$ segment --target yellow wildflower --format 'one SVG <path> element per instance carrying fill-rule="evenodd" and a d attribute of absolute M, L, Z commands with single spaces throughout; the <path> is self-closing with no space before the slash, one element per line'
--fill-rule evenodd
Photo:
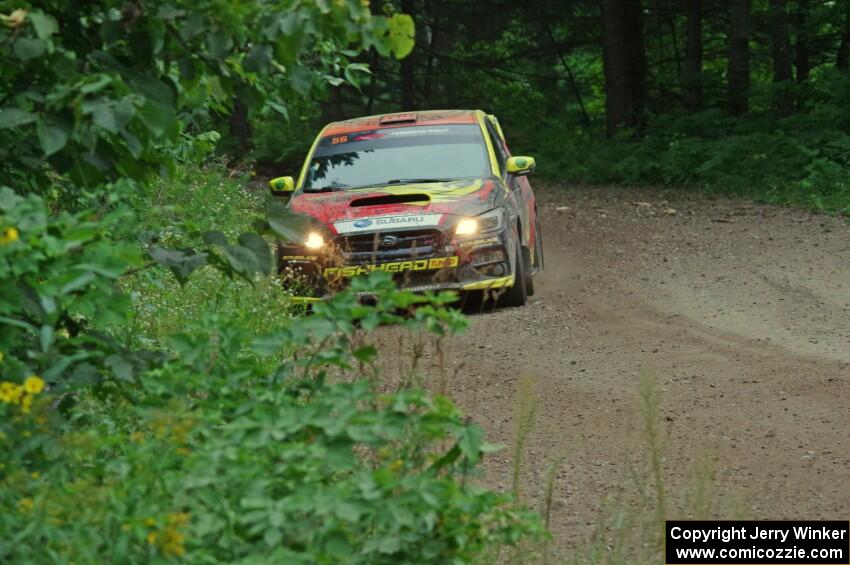
<path fill-rule="evenodd" d="M 25 394 L 21 400 L 21 409 L 22 413 L 27 414 L 30 412 L 31 407 L 33 399 L 33 395 L 29 394 Z"/>
<path fill-rule="evenodd" d="M 19 234 L 18 230 L 14 227 L 9 227 L 4 229 L 0 235 L 0 245 L 4 245 L 12 243 L 19 239 Z"/>
<path fill-rule="evenodd" d="M 41 393 L 44 389 L 45 383 L 41 378 L 35 375 L 30 375 L 24 382 L 24 388 L 28 393 L 35 394 Z"/>
<path fill-rule="evenodd" d="M 168 515 L 168 520 L 171 524 L 178 525 L 183 525 L 187 523 L 189 518 L 188 513 L 184 512 L 178 512 L 176 513 L 172 513 Z"/>
<path fill-rule="evenodd" d="M 155 532 L 149 532 L 146 539 L 148 544 L 152 545 L 156 544 L 158 536 L 159 535 Z"/>
<path fill-rule="evenodd" d="M 186 552 L 183 544 L 184 540 L 184 536 L 172 527 L 168 527 L 164 533 L 164 541 L 162 546 L 162 550 L 165 555 L 171 555 L 182 556 Z"/>
<path fill-rule="evenodd" d="M 38 472 L 33 472 L 29 475 L 31 475 L 31 478 L 36 480 L 40 478 L 40 473 Z"/>
<path fill-rule="evenodd" d="M 17 404 L 19 401 L 23 393 L 23 387 L 11 382 L 5 381 L 0 384 L 0 401 L 13 404 Z"/>
<path fill-rule="evenodd" d="M 156 525 L 156 521 L 154 518 L 150 517 L 144 520 L 144 524 L 149 527 L 152 527 Z"/>
<path fill-rule="evenodd" d="M 18 504 L 18 508 L 19 512 L 24 513 L 29 513 L 32 509 L 34 505 L 34 502 L 32 498 L 27 497 L 20 500 Z"/>
<path fill-rule="evenodd" d="M 1 350 L 0 353 L 0 364 L 4 359 L 4 354 Z"/>

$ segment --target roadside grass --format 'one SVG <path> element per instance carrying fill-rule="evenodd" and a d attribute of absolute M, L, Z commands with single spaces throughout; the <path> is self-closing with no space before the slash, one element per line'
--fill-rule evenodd
<path fill-rule="evenodd" d="M 210 268 L 203 268 L 181 286 L 175 277 L 160 270 L 141 270 L 122 281 L 123 288 L 131 297 L 134 305 L 132 323 L 126 327 L 124 341 L 129 345 L 154 346 L 185 328 L 187 322 L 200 319 L 207 313 L 214 312 L 217 317 L 255 334 L 264 333 L 287 325 L 291 316 L 303 313 L 304 307 L 290 302 L 274 273 L 264 277 L 258 276 L 252 283 L 242 280 L 228 280 Z M 173 179 L 163 179 L 146 188 L 144 193 L 137 196 L 138 219 L 136 224 L 125 228 L 133 231 L 142 245 L 153 243 L 174 248 L 191 247 L 200 243 L 200 234 L 209 230 L 219 230 L 230 240 L 251 229 L 252 222 L 261 216 L 267 199 L 266 191 L 245 188 L 251 177 L 250 173 L 234 173 L 219 163 L 202 168 L 181 169 Z"/>
<path fill-rule="evenodd" d="M 592 534 L 585 540 L 569 550 L 559 547 L 554 537 L 547 537 L 533 545 L 527 544 L 514 550 L 507 561 L 514 564 L 531 563 L 582 565 L 622 565 L 662 563 L 664 558 L 664 524 L 666 519 L 716 519 L 716 456 L 709 448 L 698 453 L 685 478 L 674 483 L 665 471 L 665 460 L 668 448 L 661 410 L 663 400 L 660 394 L 656 374 L 650 370 L 643 370 L 637 385 L 638 408 L 634 415 L 641 427 L 642 447 L 642 462 L 636 466 L 625 463 L 622 487 L 616 494 L 601 499 Z M 559 470 L 568 459 L 568 454 L 549 454 L 541 490 L 525 484 L 520 471 L 524 466 L 529 438 L 534 429 L 538 400 L 535 396 L 531 378 L 521 378 L 514 406 L 514 435 L 511 449 L 512 493 L 520 502 L 537 507 L 547 531 L 559 509 L 553 503 Z M 733 518 L 739 505 L 736 501 L 724 500 L 724 513 Z"/>

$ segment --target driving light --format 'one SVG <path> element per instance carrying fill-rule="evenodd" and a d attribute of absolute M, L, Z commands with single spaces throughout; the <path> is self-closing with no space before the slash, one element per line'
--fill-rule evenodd
<path fill-rule="evenodd" d="M 496 208 L 472 218 L 464 218 L 456 225 L 455 234 L 459 236 L 471 235 L 480 233 L 485 234 L 501 230 L 504 224 L 504 208 Z"/>
<path fill-rule="evenodd" d="M 314 232 L 310 232 L 307 237 L 304 243 L 305 246 L 310 249 L 318 249 L 324 246 L 324 238 L 318 233 Z"/>
<path fill-rule="evenodd" d="M 473 218 L 465 218 L 458 223 L 454 232 L 458 235 L 470 235 L 474 234 L 478 232 L 478 221 Z"/>

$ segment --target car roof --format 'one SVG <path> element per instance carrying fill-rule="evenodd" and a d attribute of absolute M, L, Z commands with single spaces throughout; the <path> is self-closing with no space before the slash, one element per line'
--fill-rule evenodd
<path fill-rule="evenodd" d="M 476 124 L 479 110 L 427 110 L 384 114 L 362 117 L 331 123 L 324 128 L 321 136 L 335 135 L 357 131 L 389 127 L 406 127 L 428 125 L 457 124 Z"/>

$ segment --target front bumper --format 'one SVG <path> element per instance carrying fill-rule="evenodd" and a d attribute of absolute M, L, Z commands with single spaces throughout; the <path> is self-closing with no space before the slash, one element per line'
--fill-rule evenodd
<path fill-rule="evenodd" d="M 345 288 L 353 277 L 379 270 L 390 273 L 398 287 L 417 292 L 452 290 L 462 291 L 505 288 L 514 285 L 514 271 L 515 243 L 509 231 L 460 239 L 436 230 L 410 230 L 390 233 L 359 234 L 355 237 L 339 237 L 322 252 L 308 252 L 302 247 L 281 244 L 278 249 L 279 270 L 286 287 L 294 294 L 293 301 L 310 302 L 324 299 Z"/>

